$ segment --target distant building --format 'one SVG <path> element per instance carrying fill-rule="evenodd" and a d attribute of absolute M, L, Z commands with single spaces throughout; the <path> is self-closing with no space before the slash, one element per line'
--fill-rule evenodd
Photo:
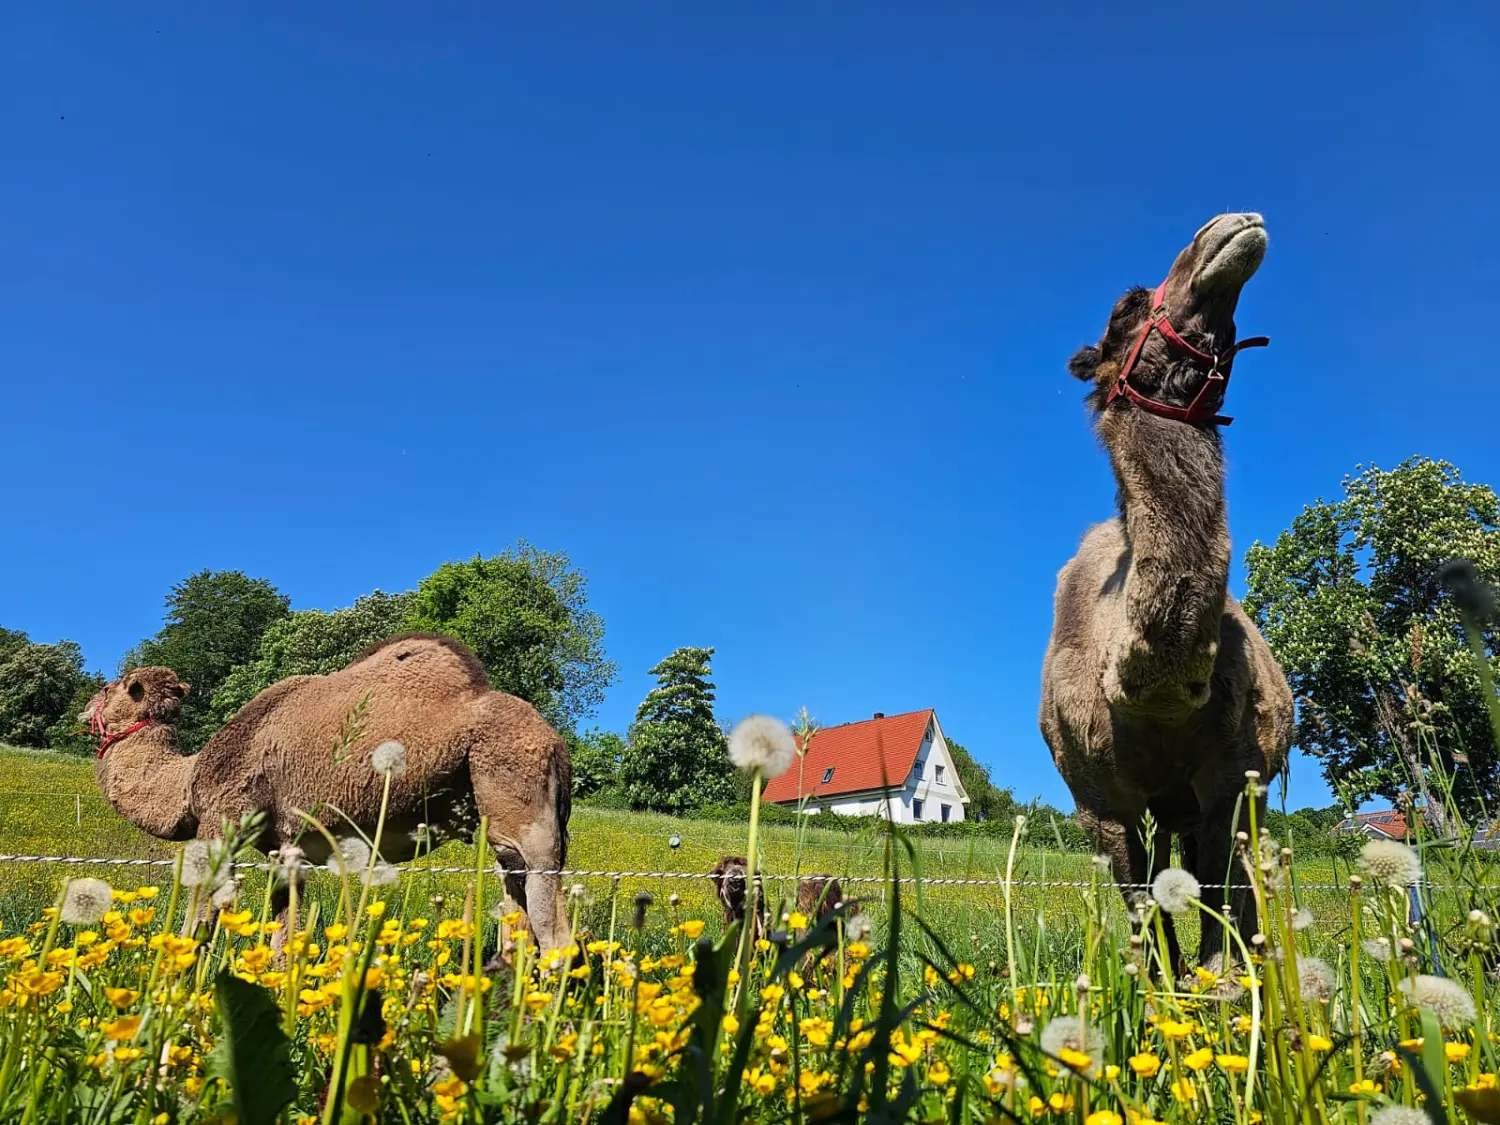
<path fill-rule="evenodd" d="M 873 719 L 820 729 L 811 737 L 806 755 L 786 773 L 766 784 L 765 799 L 786 808 L 796 808 L 804 794 L 808 800 L 804 810 L 810 814 L 827 810 L 843 815 L 884 817 L 901 824 L 963 821 L 970 798 L 959 779 L 934 709 L 889 716 L 877 712 Z"/>
<path fill-rule="evenodd" d="M 1370 839 L 1390 839 L 1405 842 L 1408 832 L 1408 825 L 1404 814 L 1400 810 L 1389 809 L 1356 814 L 1339 822 L 1332 830 L 1334 834 L 1358 834 Z"/>

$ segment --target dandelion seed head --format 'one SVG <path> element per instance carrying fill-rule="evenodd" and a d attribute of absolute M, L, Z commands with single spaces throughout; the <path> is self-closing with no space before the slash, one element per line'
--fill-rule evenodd
<path fill-rule="evenodd" d="M 1381 1109 L 1370 1118 L 1370 1125 L 1430 1125 L 1430 1119 L 1423 1110 L 1397 1105 L 1391 1105 Z"/>
<path fill-rule="evenodd" d="M 795 738 L 787 725 L 779 720 L 766 715 L 752 715 L 739 723 L 729 735 L 728 752 L 734 764 L 743 771 L 769 780 L 785 773 L 797 757 Z"/>
<path fill-rule="evenodd" d="M 394 740 L 388 740 L 378 745 L 371 754 L 371 766 L 375 773 L 382 775 L 389 775 L 393 778 L 402 776 L 407 771 L 407 752 L 404 744 Z"/>
<path fill-rule="evenodd" d="M 1088 1028 L 1081 1018 L 1074 1016 L 1063 1016 L 1052 1019 L 1043 1029 L 1040 1042 L 1042 1050 L 1054 1059 L 1059 1058 L 1064 1050 L 1089 1055 L 1091 1062 L 1090 1070 L 1098 1070 L 1102 1060 L 1102 1033 Z"/>
<path fill-rule="evenodd" d="M 334 859 L 336 864 L 344 871 L 350 873 L 361 871 L 369 865 L 371 853 L 368 844 L 358 836 L 351 836 L 338 841 L 338 852 Z"/>
<path fill-rule="evenodd" d="M 1417 882 L 1422 874 L 1421 861 L 1416 851 L 1404 844 L 1394 840 L 1370 840 L 1363 846 L 1359 860 L 1360 866 L 1368 876 L 1378 883 L 1389 888 L 1403 889 Z"/>
<path fill-rule="evenodd" d="M 1300 993 L 1303 1000 L 1307 1002 L 1325 1002 L 1331 999 L 1335 990 L 1336 979 L 1333 970 L 1326 961 L 1315 957 L 1299 957 L 1297 961 Z"/>
<path fill-rule="evenodd" d="M 278 849 L 273 857 L 272 876 L 279 883 L 298 883 L 302 882 L 305 856 L 301 848 L 287 843 Z"/>
<path fill-rule="evenodd" d="M 374 888 L 395 885 L 399 879 L 399 870 L 391 864 L 381 862 L 368 867 L 363 876 L 364 885 Z"/>
<path fill-rule="evenodd" d="M 1299 907 L 1293 913 L 1291 920 L 1291 926 L 1294 931 L 1303 931 L 1311 927 L 1315 921 L 1313 913 L 1307 907 Z"/>
<path fill-rule="evenodd" d="M 216 888 L 228 875 L 226 857 L 222 841 L 193 840 L 184 846 L 182 858 L 182 885 L 189 887 L 205 887 Z"/>
<path fill-rule="evenodd" d="M 109 909 L 112 899 L 112 890 L 105 881 L 95 878 L 72 879 L 68 884 L 60 914 L 61 922 L 77 925 L 92 925 L 98 923 Z"/>
<path fill-rule="evenodd" d="M 1158 874 L 1152 884 L 1152 896 L 1164 912 L 1175 915 L 1185 912 L 1201 895 L 1201 883 L 1192 874 L 1180 868 L 1167 868 Z"/>
<path fill-rule="evenodd" d="M 1364 940 L 1361 944 L 1362 950 L 1366 955 L 1379 962 L 1388 962 L 1391 958 L 1392 953 L 1391 944 L 1387 937 Z"/>
<path fill-rule="evenodd" d="M 216 909 L 227 910 L 234 906 L 239 893 L 240 883 L 239 879 L 227 879 L 216 887 L 211 896 L 211 903 Z"/>
<path fill-rule="evenodd" d="M 846 921 L 846 937 L 851 942 L 868 940 L 873 931 L 873 923 L 867 914 L 861 912 L 853 915 Z"/>
<path fill-rule="evenodd" d="M 1398 986 L 1413 1007 L 1429 1010 L 1446 1029 L 1455 1030 L 1472 1024 L 1476 1015 L 1476 1005 L 1471 995 L 1463 986 L 1450 979 L 1428 975 L 1418 975 L 1399 982 Z"/>

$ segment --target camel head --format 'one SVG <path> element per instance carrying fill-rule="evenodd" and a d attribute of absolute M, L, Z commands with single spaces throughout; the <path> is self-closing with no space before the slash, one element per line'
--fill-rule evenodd
<path fill-rule="evenodd" d="M 1068 361 L 1071 374 L 1094 385 L 1089 401 L 1096 411 L 1137 409 L 1187 422 L 1224 422 L 1214 412 L 1219 409 L 1237 342 L 1234 316 L 1240 292 L 1262 263 L 1268 240 L 1261 216 L 1253 213 L 1226 213 L 1209 220 L 1179 254 L 1159 289 L 1131 288 L 1115 305 L 1100 343 L 1083 347 Z M 1265 343 L 1263 337 L 1238 343 L 1240 348 Z"/>
<path fill-rule="evenodd" d="M 95 693 L 79 720 L 92 724 L 96 732 L 107 735 L 119 732 L 137 723 L 146 722 L 174 723 L 179 715 L 183 699 L 191 688 L 169 668 L 156 666 L 135 669 Z"/>

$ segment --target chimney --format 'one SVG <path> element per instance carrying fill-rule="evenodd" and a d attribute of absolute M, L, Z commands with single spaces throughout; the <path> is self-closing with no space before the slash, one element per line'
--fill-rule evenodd
<path fill-rule="evenodd" d="M 885 718 L 885 713 L 877 711 L 873 715 L 873 719 L 879 720 Z"/>

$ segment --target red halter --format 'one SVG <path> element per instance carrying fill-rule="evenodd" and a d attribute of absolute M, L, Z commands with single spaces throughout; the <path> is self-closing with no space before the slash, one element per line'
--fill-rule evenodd
<path fill-rule="evenodd" d="M 1165 293 L 1167 282 L 1163 281 L 1155 291 L 1151 315 L 1141 330 L 1105 401 L 1105 407 L 1122 397 L 1147 412 L 1166 418 L 1184 422 L 1229 425 L 1234 419 L 1215 413 L 1216 406 L 1223 403 L 1235 354 L 1243 348 L 1266 346 L 1270 339 L 1264 336 L 1248 338 L 1237 343 L 1222 354 L 1212 355 L 1201 351 L 1186 342 L 1170 323 L 1166 310 Z M 1170 347 L 1210 367 L 1204 383 L 1188 407 L 1178 407 L 1152 399 L 1140 393 L 1128 381 L 1153 328 L 1157 329 Z M 1216 387 L 1217 397 L 1208 397 L 1210 389 Z"/>
<path fill-rule="evenodd" d="M 97 706 L 90 720 L 90 731 L 101 738 L 97 758 L 102 759 L 109 748 L 130 735 L 152 724 L 156 720 L 150 719 L 140 720 L 121 731 L 113 734 L 106 734 L 100 710 Z"/>

